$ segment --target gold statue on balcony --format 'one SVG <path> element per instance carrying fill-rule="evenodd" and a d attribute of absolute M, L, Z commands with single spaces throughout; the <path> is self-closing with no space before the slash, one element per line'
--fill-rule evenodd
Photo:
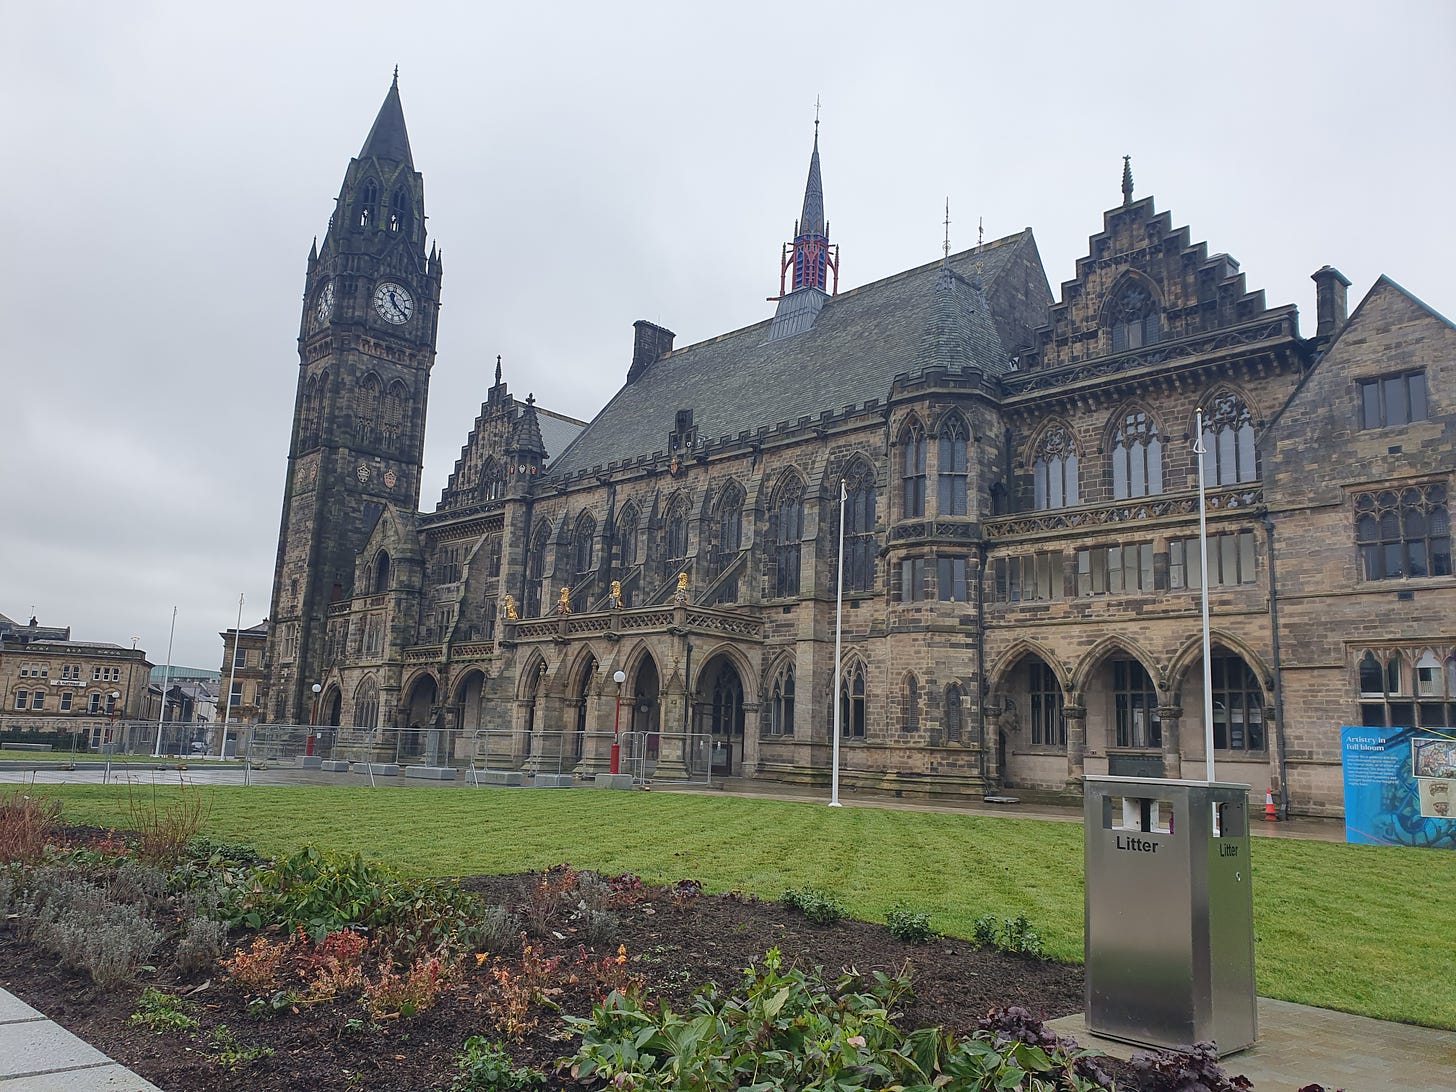
<path fill-rule="evenodd" d="M 679 573 L 677 577 L 677 585 L 674 600 L 675 604 L 684 605 L 687 603 L 688 591 L 688 575 L 685 571 Z"/>
<path fill-rule="evenodd" d="M 620 580 L 613 580 L 610 587 L 609 602 L 611 609 L 619 609 L 623 606 L 621 584 Z"/>
<path fill-rule="evenodd" d="M 569 588 L 562 587 L 559 594 L 557 606 L 557 615 L 568 615 L 571 613 Z"/>
<path fill-rule="evenodd" d="M 514 599 L 511 594 L 507 594 L 504 599 L 505 617 L 506 621 L 517 621 L 519 618 L 516 608 Z"/>

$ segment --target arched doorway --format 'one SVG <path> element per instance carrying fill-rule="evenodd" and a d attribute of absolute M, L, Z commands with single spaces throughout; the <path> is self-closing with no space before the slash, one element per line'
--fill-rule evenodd
<path fill-rule="evenodd" d="M 473 732 L 485 728 L 484 719 L 483 696 L 485 678 L 482 672 L 474 670 L 467 674 L 457 690 L 458 725 L 463 732 Z"/>
<path fill-rule="evenodd" d="M 719 776 L 731 776 L 741 768 L 744 733 L 744 689 L 739 673 L 726 656 L 719 656 L 706 665 L 700 692 L 705 708 L 710 740 L 711 774 Z"/>
<path fill-rule="evenodd" d="M 407 709 L 406 730 L 401 733 L 398 750 L 399 755 L 405 757 L 417 757 L 424 752 L 426 730 L 433 727 L 433 710 L 437 700 L 438 688 L 435 678 L 431 675 L 423 675 L 410 688 L 406 704 Z"/>
<path fill-rule="evenodd" d="M 562 759 L 579 761 L 583 754 L 585 736 L 588 728 L 587 719 L 592 686 L 598 675 L 598 662 L 594 656 L 588 655 L 578 671 L 571 690 L 572 714 L 562 745 Z"/>
<path fill-rule="evenodd" d="M 637 668 L 632 685 L 633 703 L 631 722 L 631 730 L 645 737 L 645 758 L 650 762 L 656 762 L 659 752 L 660 715 L 660 675 L 654 659 L 649 655 L 644 655 Z"/>

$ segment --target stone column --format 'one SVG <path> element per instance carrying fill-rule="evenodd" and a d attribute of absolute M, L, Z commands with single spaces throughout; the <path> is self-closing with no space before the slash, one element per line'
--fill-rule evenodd
<path fill-rule="evenodd" d="M 755 775 L 757 763 L 760 720 L 760 707 L 758 703 L 745 702 L 743 706 L 744 722 L 744 734 L 740 743 L 741 751 L 739 767 L 734 776 L 751 777 Z"/>
<path fill-rule="evenodd" d="M 1170 704 L 1158 706 L 1162 744 L 1163 776 L 1172 779 L 1182 778 L 1181 765 L 1180 731 L 1182 711 L 1180 706 Z"/>
<path fill-rule="evenodd" d="M 1086 745 L 1086 708 L 1080 705 L 1064 705 L 1063 715 L 1067 723 L 1067 784 L 1069 789 L 1080 792 L 1084 775 L 1084 760 Z"/>
<path fill-rule="evenodd" d="M 608 676 L 604 685 L 591 691 L 585 699 L 587 703 L 586 731 L 581 758 L 573 771 L 579 775 L 591 778 L 596 774 L 609 772 L 613 725 L 616 708 L 616 685 Z"/>
<path fill-rule="evenodd" d="M 988 702 L 982 717 L 982 739 L 979 744 L 986 756 L 984 767 L 984 779 L 986 788 L 1001 784 L 1006 766 L 1006 761 L 999 744 L 1002 713 L 999 707 L 991 707 Z M 966 730 L 964 724 L 961 731 L 964 738 Z"/>

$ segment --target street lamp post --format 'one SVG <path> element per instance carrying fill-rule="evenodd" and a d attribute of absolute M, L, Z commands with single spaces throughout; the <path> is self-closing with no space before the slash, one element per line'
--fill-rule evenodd
<path fill-rule="evenodd" d="M 613 680 L 616 685 L 616 704 L 614 722 L 614 730 L 610 753 L 610 759 L 609 772 L 614 775 L 620 773 L 620 753 L 619 738 L 620 716 L 622 687 L 626 679 L 626 673 L 619 669 L 613 674 Z"/>
<path fill-rule="evenodd" d="M 321 683 L 314 683 L 311 688 L 313 696 L 310 709 L 310 719 L 309 732 L 306 738 L 306 746 L 305 755 L 310 756 L 314 755 L 315 741 L 315 730 L 317 710 L 317 705 L 322 688 Z"/>
<path fill-rule="evenodd" d="M 108 694 L 109 702 L 109 710 L 108 726 L 104 743 L 105 763 L 103 778 L 103 784 L 109 783 L 109 778 L 112 754 L 115 748 L 115 735 L 114 730 L 117 708 L 117 702 L 121 697 L 120 691 L 114 689 Z"/>

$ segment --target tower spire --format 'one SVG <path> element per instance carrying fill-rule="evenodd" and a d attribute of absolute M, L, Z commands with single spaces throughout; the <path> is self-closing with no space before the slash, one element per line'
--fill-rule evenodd
<path fill-rule="evenodd" d="M 834 273 L 834 290 L 837 294 L 838 264 L 837 248 L 830 245 L 827 221 L 824 216 L 824 202 L 818 142 L 819 118 L 819 103 L 816 97 L 813 144 L 801 213 L 793 242 L 785 246 L 781 266 L 780 298 L 787 292 L 805 288 L 815 288 L 824 292 L 829 292 L 828 273 Z M 792 270 L 792 282 L 788 279 Z"/>
<path fill-rule="evenodd" d="M 1123 155 L 1124 163 L 1122 179 L 1123 206 L 1127 206 L 1132 203 L 1133 191 L 1133 178 L 1130 165 L 1130 155 Z"/>
<path fill-rule="evenodd" d="M 371 157 L 379 160 L 402 164 L 412 171 L 414 166 L 398 88 L 398 70 L 396 65 L 393 81 L 360 152 L 358 158 L 362 160 Z"/>
<path fill-rule="evenodd" d="M 949 200 L 947 195 L 945 203 L 944 236 L 943 248 L 943 265 L 948 266 L 949 262 L 950 244 L 950 227 L 951 221 L 949 211 Z"/>

